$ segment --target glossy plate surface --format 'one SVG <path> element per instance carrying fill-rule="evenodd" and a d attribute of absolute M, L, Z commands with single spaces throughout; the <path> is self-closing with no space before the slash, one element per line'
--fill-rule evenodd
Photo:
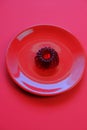
<path fill-rule="evenodd" d="M 8 48 L 6 58 L 6 62 L 8 70 L 9 73 L 12 78 L 20 87 L 29 92 L 40 95 L 45 96 L 53 95 L 58 94 L 67 90 L 68 90 L 76 85 L 80 80 L 84 71 L 85 65 L 85 55 L 82 47 L 81 46 L 79 41 L 71 34 L 63 29 L 62 29 L 58 27 L 47 25 L 40 25 L 32 27 L 31 27 L 25 30 L 16 36 L 13 40 Z M 44 70 L 38 68 L 35 64 L 35 56 L 39 49 L 43 48 L 45 47 L 50 47 L 54 49 L 55 49 L 58 54 L 59 58 L 59 63 L 56 69 Z"/>

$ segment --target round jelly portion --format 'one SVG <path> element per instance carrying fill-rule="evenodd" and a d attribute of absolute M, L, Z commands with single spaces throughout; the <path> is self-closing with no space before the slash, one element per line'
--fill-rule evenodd
<path fill-rule="evenodd" d="M 43 47 L 45 48 L 41 48 L 36 54 L 35 59 L 36 66 L 42 69 L 46 69 L 53 68 L 57 67 L 57 66 L 59 62 L 59 58 L 57 53 L 53 48 L 47 47 Z"/>

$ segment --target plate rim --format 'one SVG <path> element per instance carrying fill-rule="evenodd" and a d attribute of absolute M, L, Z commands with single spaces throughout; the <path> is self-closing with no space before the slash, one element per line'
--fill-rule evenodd
<path fill-rule="evenodd" d="M 33 27 L 33 25 L 23 30 L 19 33 L 16 34 L 12 39 L 11 41 L 10 39 L 10 41 L 7 48 L 6 54 L 5 58 L 6 56 L 6 61 L 5 59 L 6 63 L 7 70 L 10 76 L 15 83 L 22 89 L 23 89 L 28 92 L 36 95 L 43 96 L 48 96 L 57 95 L 65 92 L 71 89 L 77 85 L 80 81 L 81 80 L 85 70 L 86 66 L 86 54 L 83 47 L 81 43 L 78 39 L 77 37 L 76 37 L 70 32 L 65 29 L 58 26 L 52 25 L 48 24 L 50 25 L 44 24 L 45 25 L 41 24 L 39 24 L 35 25 Z M 85 62 L 83 70 L 83 72 L 82 72 L 80 77 L 77 82 L 74 83 L 76 84 L 74 84 L 69 88 L 61 92 L 54 93 L 48 94 L 50 93 L 43 94 L 42 95 L 40 91 L 40 93 L 31 91 L 26 88 L 23 86 L 21 86 L 19 82 L 17 82 L 11 73 L 9 69 L 8 63 L 7 62 L 8 58 L 7 57 L 10 46 L 11 45 L 13 40 L 19 35 L 25 31 L 32 28 L 36 27 L 40 27 L 38 26 L 46 26 L 58 28 L 61 30 L 63 30 L 74 38 L 78 41 L 81 47 L 83 55 L 84 55 Z"/>

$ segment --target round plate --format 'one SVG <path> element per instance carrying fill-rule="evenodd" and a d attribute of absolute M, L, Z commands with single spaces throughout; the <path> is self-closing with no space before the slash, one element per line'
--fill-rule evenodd
<path fill-rule="evenodd" d="M 40 95 L 45 96 L 53 95 L 58 94 L 67 90 L 68 90 L 73 87 L 78 83 L 82 76 L 85 66 L 85 55 L 83 50 L 78 40 L 70 33 L 58 27 L 47 25 L 40 25 L 32 27 L 31 27 L 25 30 L 16 36 L 13 40 L 8 48 L 6 58 L 6 62 L 9 73 L 12 78 L 20 87 L 29 92 Z M 49 70 L 49 69 L 44 70 L 40 68 L 37 67 L 35 63 L 35 57 L 39 49 L 43 48 L 45 47 L 49 47 L 55 49 L 55 50 L 58 54 L 59 58 L 59 62 L 58 66 L 54 69 Z"/>

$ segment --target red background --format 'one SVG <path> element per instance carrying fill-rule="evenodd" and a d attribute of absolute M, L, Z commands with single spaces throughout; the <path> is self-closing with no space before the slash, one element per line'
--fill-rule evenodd
<path fill-rule="evenodd" d="M 5 59 L 6 51 L 10 40 L 15 37 L 16 34 L 28 27 L 33 25 L 40 24 L 49 24 L 56 25 L 65 29 L 69 31 L 77 37 L 81 42 L 86 53 L 87 55 L 87 1 L 85 0 L 0 0 L 0 130 L 55 130 L 87 130 L 87 78 L 87 69 L 85 69 L 85 72 L 83 77 L 81 81 L 76 87 L 69 91 L 63 94 L 57 96 L 51 97 L 40 97 L 34 96 L 23 91 L 11 80 L 6 72 Z"/>

